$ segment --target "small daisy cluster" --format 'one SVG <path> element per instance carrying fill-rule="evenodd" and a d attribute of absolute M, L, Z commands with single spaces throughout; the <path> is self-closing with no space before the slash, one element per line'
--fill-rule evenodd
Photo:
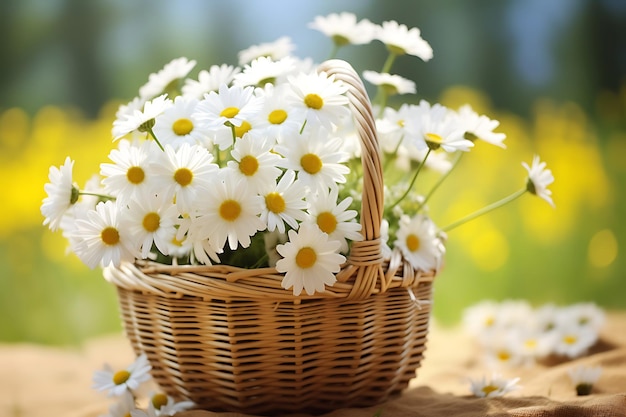
<path fill-rule="evenodd" d="M 118 109 L 111 133 L 118 145 L 100 167 L 99 176 L 80 189 L 72 180 L 73 161 L 68 157 L 60 168 L 51 167 L 41 211 L 50 230 L 62 229 L 74 253 L 89 267 L 117 265 L 137 259 L 150 259 L 161 263 L 224 264 L 250 268 L 269 266 L 284 274 L 283 287 L 297 294 L 321 292 L 334 283 L 353 241 L 363 240 L 358 215 L 362 184 L 358 136 L 348 107 L 347 86 L 328 73 L 318 72 L 312 59 L 293 56 L 294 45 L 285 36 L 272 43 L 255 45 L 238 53 L 238 65 L 214 65 L 191 77 L 196 61 L 178 57 L 150 76 L 135 98 Z M 479 141 L 502 147 L 505 134 L 494 132 L 499 123 L 464 106 L 457 110 L 413 99 L 397 108 L 387 105 L 389 96 L 416 93 L 415 83 L 389 71 L 397 57 L 414 56 L 428 62 L 434 53 L 419 31 L 391 20 L 378 25 L 344 12 L 317 18 L 309 25 L 332 39 L 335 53 L 342 47 L 380 41 L 389 53 L 381 72 L 364 71 L 362 77 L 378 89 L 374 108 L 386 179 L 384 219 L 381 230 L 382 253 L 387 258 L 397 251 L 417 270 L 437 270 L 443 261 L 445 231 L 529 192 L 553 204 L 547 187 L 554 178 L 537 156 L 530 165 L 524 164 L 529 177 L 520 191 L 445 228 L 438 228 L 428 215 L 427 202 L 436 187 L 424 195 L 416 190 L 416 178 L 423 169 L 437 170 L 445 180 L 460 158 Z"/>
<path fill-rule="evenodd" d="M 495 368 L 511 366 L 532 365 L 537 361 L 552 355 L 569 359 L 583 356 L 597 341 L 605 319 L 604 312 L 593 303 L 582 303 L 561 307 L 549 304 L 534 309 L 525 301 L 506 301 L 500 302 L 484 301 L 465 310 L 463 318 L 464 326 L 468 333 L 475 337 L 486 353 L 487 364 Z"/>
<path fill-rule="evenodd" d="M 171 397 L 161 392 L 154 392 L 150 393 L 146 406 L 139 406 L 138 393 L 151 379 L 150 372 L 151 368 L 145 355 L 140 355 L 134 362 L 124 369 L 114 370 L 110 365 L 105 364 L 103 369 L 95 372 L 93 378 L 93 388 L 98 391 L 107 392 L 109 397 L 114 397 L 118 400 L 110 407 L 109 412 L 101 417 L 149 417 L 172 416 L 177 413 L 194 407 L 194 403 L 190 401 L 177 402 Z"/>

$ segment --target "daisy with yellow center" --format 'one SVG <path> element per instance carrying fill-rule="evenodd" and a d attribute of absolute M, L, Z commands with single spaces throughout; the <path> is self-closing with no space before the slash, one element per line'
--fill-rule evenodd
<path fill-rule="evenodd" d="M 319 193 L 308 199 L 310 206 L 308 211 L 310 215 L 310 221 L 314 222 L 323 232 L 328 234 L 330 240 L 335 240 L 340 242 L 340 252 L 347 253 L 348 249 L 348 240 L 357 241 L 363 240 L 360 223 L 356 222 L 357 211 L 348 209 L 352 203 L 352 197 L 347 197 L 338 203 L 338 192 L 335 188 L 326 193 Z"/>
<path fill-rule="evenodd" d="M 296 118 L 305 120 L 308 127 L 324 127 L 331 130 L 334 125 L 339 125 L 343 119 L 349 115 L 349 111 L 347 107 L 348 99 L 344 94 L 348 88 L 340 82 L 335 80 L 334 76 L 329 76 L 325 73 L 312 72 L 307 74 L 303 73 L 288 78 L 291 88 L 291 92 L 287 97 L 288 102 L 293 108 L 292 112 Z"/>
<path fill-rule="evenodd" d="M 205 95 L 204 99 L 199 102 L 193 115 L 203 129 L 207 129 L 211 134 L 216 135 L 221 134 L 215 138 L 215 142 L 222 151 L 231 146 L 236 136 L 235 132 L 235 128 L 241 127 L 244 122 L 251 120 L 253 116 L 257 113 L 262 103 L 259 98 L 255 96 L 253 87 L 246 87 L 221 85 L 218 92 L 211 92 Z M 230 137 L 224 134 L 226 132 L 230 132 Z"/>
<path fill-rule="evenodd" d="M 217 165 L 213 164 L 213 156 L 205 147 L 184 143 L 176 150 L 169 145 L 165 145 L 165 151 L 159 154 L 153 166 L 155 178 L 160 185 L 157 191 L 163 194 L 164 199 L 175 199 L 176 205 L 181 213 L 185 213 L 195 207 L 195 202 L 200 195 L 210 192 L 213 178 L 218 170 Z"/>
<path fill-rule="evenodd" d="M 258 139 L 250 135 L 246 135 L 236 142 L 231 153 L 233 160 L 228 162 L 227 166 L 236 178 L 242 179 L 249 184 L 253 191 L 258 190 L 268 184 L 275 184 L 277 179 L 282 171 L 277 167 L 281 156 L 271 152 L 273 142 Z"/>
<path fill-rule="evenodd" d="M 121 140 L 117 149 L 112 150 L 109 155 L 109 159 L 114 163 L 102 163 L 100 166 L 100 173 L 103 178 L 102 182 L 106 193 L 116 198 L 122 202 L 127 202 L 134 198 L 140 191 L 149 189 L 154 182 L 152 168 L 150 160 L 156 158 L 161 151 L 157 147 L 154 142 L 147 140 L 140 144 L 132 144 L 126 140 Z"/>
<path fill-rule="evenodd" d="M 296 117 L 290 106 L 286 102 L 286 97 L 290 89 L 288 85 L 282 84 L 277 86 L 269 84 L 262 89 L 258 89 L 257 91 L 262 100 L 263 105 L 253 120 L 254 125 L 262 136 L 273 138 L 280 142 L 284 139 L 286 140 L 298 134 L 304 122 L 304 117 Z"/>
<path fill-rule="evenodd" d="M 300 295 L 303 290 L 309 295 L 324 291 L 326 286 L 332 286 L 336 281 L 335 275 L 340 269 L 346 258 L 338 253 L 340 246 L 339 241 L 328 240 L 328 235 L 321 231 L 315 224 L 303 223 L 297 232 L 293 230 L 288 231 L 289 241 L 276 247 L 277 252 L 283 257 L 276 264 L 276 271 L 286 273 L 281 284 L 283 288 L 288 289 L 293 288 L 293 295 Z"/>
<path fill-rule="evenodd" d="M 474 396 L 481 398 L 487 398 L 500 397 L 510 392 L 520 388 L 518 385 L 520 378 L 507 379 L 503 378 L 498 374 L 494 374 L 489 378 L 484 376 L 479 379 L 470 379 L 471 391 Z"/>
<path fill-rule="evenodd" d="M 558 336 L 555 343 L 554 350 L 556 354 L 572 358 L 578 357 L 584 354 L 596 343 L 598 336 L 596 330 L 589 328 L 566 324 L 560 324 L 556 329 Z"/>
<path fill-rule="evenodd" d="M 298 221 L 304 221 L 307 217 L 304 211 L 307 207 L 307 203 L 304 199 L 305 193 L 295 180 L 296 175 L 294 171 L 289 170 L 285 172 L 278 183 L 269 183 L 261 190 L 260 195 L 263 197 L 264 205 L 260 218 L 266 224 L 269 231 L 272 232 L 276 230 L 280 233 L 285 233 L 286 228 L 285 224 L 294 229 L 298 229 Z"/>
<path fill-rule="evenodd" d="M 259 231 L 266 229 L 266 225 L 258 218 L 262 210 L 262 198 L 250 190 L 249 186 L 243 179 L 237 178 L 228 170 L 221 170 L 218 180 L 213 182 L 210 192 L 207 192 L 199 202 L 198 216 L 194 227 L 190 229 L 197 239 L 210 239 L 214 247 L 223 248 L 227 240 L 230 249 L 235 250 L 240 244 L 244 249 L 251 244 L 251 237 Z"/>
<path fill-rule="evenodd" d="M 95 210 L 91 210 L 86 213 L 86 218 L 76 220 L 74 229 L 71 236 L 73 247 L 78 257 L 88 266 L 92 269 L 100 265 L 105 267 L 110 265 L 119 266 L 122 261 L 133 261 L 138 253 L 128 236 L 128 232 L 119 226 L 120 211 L 126 209 L 121 204 L 112 201 L 96 204 Z"/>
<path fill-rule="evenodd" d="M 376 25 L 366 19 L 357 22 L 356 14 L 347 12 L 333 13 L 327 16 L 316 16 L 313 22 L 309 23 L 308 27 L 319 31 L 328 37 L 332 39 L 337 49 L 348 44 L 357 45 L 370 43 L 374 38 Z"/>
<path fill-rule="evenodd" d="M 437 270 L 440 266 L 444 251 L 441 241 L 437 236 L 437 232 L 434 223 L 426 216 L 419 214 L 411 218 L 404 214 L 400 220 L 395 247 L 399 248 L 405 257 L 416 270 L 428 271 Z"/>
<path fill-rule="evenodd" d="M 196 107 L 199 101 L 194 98 L 179 96 L 174 101 L 173 106 L 168 109 L 160 116 L 156 119 L 153 131 L 156 136 L 163 145 L 171 145 L 175 150 L 183 143 L 203 145 L 209 149 L 212 144 L 209 130 L 201 126 L 196 119 L 194 115 Z"/>
<path fill-rule="evenodd" d="M 115 371 L 109 364 L 105 364 L 103 370 L 96 371 L 93 376 L 93 388 L 99 391 L 108 391 L 108 396 L 120 396 L 125 395 L 130 391 L 136 390 L 142 383 L 149 380 L 151 367 L 144 353 L 136 358 L 134 362 L 127 367 Z"/>
<path fill-rule="evenodd" d="M 112 133 L 115 141 L 133 132 L 146 132 L 150 131 L 154 124 L 157 117 L 165 112 L 168 108 L 172 106 L 172 100 L 168 99 L 166 93 L 150 101 L 144 102 L 140 100 L 122 108 L 116 115 L 117 117 L 113 124 Z"/>
<path fill-rule="evenodd" d="M 350 172 L 349 168 L 343 164 L 348 158 L 348 154 L 341 151 L 342 142 L 340 138 L 332 138 L 325 130 L 321 129 L 317 131 L 305 131 L 303 135 L 296 136 L 287 144 L 276 146 L 275 151 L 283 156 L 280 163 L 283 168 L 294 170 L 298 173 L 298 180 L 311 191 L 320 191 L 324 192 L 328 189 L 337 188 L 337 184 L 341 184 L 346 182 L 345 176 Z"/>
<path fill-rule="evenodd" d="M 134 246 L 141 249 L 141 254 L 142 258 L 148 258 L 153 245 L 164 255 L 168 255 L 172 240 L 176 237 L 176 223 L 179 216 L 179 213 L 172 200 L 165 199 L 163 194 L 157 194 L 143 193 L 128 203 L 128 210 L 121 223 L 123 228 L 128 230 L 134 241 Z"/>

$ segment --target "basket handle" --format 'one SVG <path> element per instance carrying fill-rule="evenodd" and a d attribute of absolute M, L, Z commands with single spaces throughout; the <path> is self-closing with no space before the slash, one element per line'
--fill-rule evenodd
<path fill-rule="evenodd" d="M 341 282 L 347 281 L 354 277 L 353 289 L 348 298 L 353 299 L 362 299 L 368 297 L 375 292 L 385 292 L 388 286 L 382 266 L 383 261 L 380 238 L 380 229 L 384 207 L 383 200 L 384 196 L 382 164 L 375 121 L 370 100 L 362 81 L 352 66 L 343 60 L 333 59 L 324 62 L 318 67 L 318 71 L 323 72 L 342 82 L 348 87 L 347 94 L 349 101 L 349 107 L 354 118 L 358 135 L 361 143 L 361 156 L 363 171 L 363 188 L 360 219 L 364 240 L 352 242 L 352 246 L 347 260 L 347 264 L 337 275 L 337 280 Z"/>

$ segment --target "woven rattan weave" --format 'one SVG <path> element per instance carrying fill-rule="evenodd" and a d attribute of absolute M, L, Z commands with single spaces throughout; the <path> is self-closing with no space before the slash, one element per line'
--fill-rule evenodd
<path fill-rule="evenodd" d="M 322 412 L 344 407 L 367 406 L 382 402 L 405 388 L 419 366 L 424 353 L 429 320 L 433 273 L 416 271 L 395 251 L 389 259 L 383 259 L 380 244 L 380 228 L 383 210 L 383 184 L 380 154 L 370 102 L 361 80 L 349 64 L 339 60 L 324 62 L 319 68 L 347 84 L 350 105 L 362 144 L 363 196 L 360 216 L 364 241 L 353 243 L 347 262 L 337 275 L 337 284 L 313 296 L 296 296 L 281 287 L 282 275 L 273 268 L 245 269 L 223 265 L 201 266 L 173 266 L 141 261 L 105 270 L 105 277 L 117 287 L 126 333 L 136 353 L 146 353 L 153 368 L 152 375 L 164 391 L 178 399 L 191 399 L 202 409 L 274 415 L 284 412 Z"/>

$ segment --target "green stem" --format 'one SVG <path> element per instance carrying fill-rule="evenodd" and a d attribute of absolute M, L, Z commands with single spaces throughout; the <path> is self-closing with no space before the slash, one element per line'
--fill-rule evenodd
<path fill-rule="evenodd" d="M 110 196 L 101 194 L 88 192 L 82 191 L 81 190 L 78 194 L 78 195 L 85 196 L 93 196 L 106 201 L 109 200 L 115 200 L 115 197 Z"/>
<path fill-rule="evenodd" d="M 487 206 L 482 208 L 459 220 L 445 227 L 441 228 L 441 232 L 446 232 L 451 230 L 461 225 L 477 218 L 483 215 L 507 204 L 513 201 L 521 196 L 526 193 L 527 189 L 523 188 L 508 196 Z"/>
<path fill-rule="evenodd" d="M 407 188 L 403 195 L 390 206 L 389 206 L 388 210 L 391 210 L 396 206 L 403 200 L 404 200 L 411 190 L 423 166 L 424 166 L 427 159 L 432 151 L 432 149 L 428 147 L 428 150 L 424 158 L 420 164 L 419 164 L 411 181 L 409 186 Z"/>
<path fill-rule="evenodd" d="M 148 132 L 155 141 L 161 150 L 162 151 L 164 151 L 164 148 L 154 133 L 152 128 L 150 128 L 149 127 Z"/>
<path fill-rule="evenodd" d="M 466 152 L 457 152 L 456 157 L 452 165 L 449 170 L 442 175 L 431 189 L 417 209 L 419 211 L 424 207 L 431 197 L 439 187 L 443 183 L 453 170 L 458 164 L 462 156 Z"/>
<path fill-rule="evenodd" d="M 341 47 L 340 45 L 335 42 L 333 42 L 333 48 L 330 55 L 328 59 L 333 59 L 337 56 L 338 52 Z"/>
<path fill-rule="evenodd" d="M 398 55 L 392 52 L 391 51 L 385 62 L 381 71 L 381 73 L 390 73 L 391 68 L 395 60 Z"/>

